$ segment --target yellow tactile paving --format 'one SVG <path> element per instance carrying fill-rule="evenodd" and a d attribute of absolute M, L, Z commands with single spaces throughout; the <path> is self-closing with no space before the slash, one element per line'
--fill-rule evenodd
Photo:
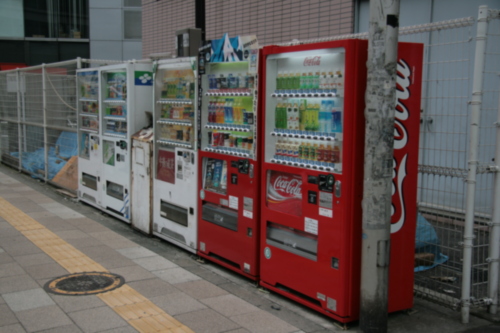
<path fill-rule="evenodd" d="M 0 216 L 13 226 L 32 242 L 67 270 L 71 273 L 92 272 L 92 271 L 109 272 L 103 267 L 69 244 L 35 220 L 4 199 L 0 197 Z M 190 329 L 182 324 L 128 285 L 125 284 L 118 289 L 96 295 L 132 326 L 140 332 L 195 333 Z"/>

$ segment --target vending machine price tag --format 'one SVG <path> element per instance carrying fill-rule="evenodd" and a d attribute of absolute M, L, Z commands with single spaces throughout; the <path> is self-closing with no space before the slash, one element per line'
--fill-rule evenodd
<path fill-rule="evenodd" d="M 233 209 L 238 209 L 238 197 L 233 196 L 229 196 L 229 207 Z"/>
<path fill-rule="evenodd" d="M 307 218 L 306 216 L 305 220 L 305 224 L 304 231 L 315 235 L 318 235 L 318 220 L 313 219 L 311 218 Z"/>
<path fill-rule="evenodd" d="M 244 197 L 243 200 L 243 205 L 244 203 L 243 209 L 247 211 L 252 212 L 253 210 L 253 198 L 249 197 Z"/>
<path fill-rule="evenodd" d="M 333 195 L 332 193 L 323 192 L 319 192 L 319 206 L 325 208 L 332 209 Z"/>
<path fill-rule="evenodd" d="M 331 217 L 329 218 L 333 217 L 333 211 L 329 209 L 321 208 L 320 206 L 319 210 L 319 214 L 320 216 Z"/>
<path fill-rule="evenodd" d="M 253 212 L 245 210 L 243 210 L 243 216 L 247 218 L 253 219 Z"/>

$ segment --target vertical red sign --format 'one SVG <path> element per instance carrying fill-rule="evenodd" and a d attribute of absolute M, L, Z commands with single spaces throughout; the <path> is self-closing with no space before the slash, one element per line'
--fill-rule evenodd
<path fill-rule="evenodd" d="M 159 150 L 158 154 L 157 171 L 157 179 L 174 184 L 175 184 L 175 152 L 167 151 L 163 150 Z"/>
<path fill-rule="evenodd" d="M 399 43 L 398 50 L 396 101 L 395 114 L 393 175 L 392 194 L 391 241 L 391 247 L 399 251 L 391 251 L 391 260 L 389 298 L 390 307 L 399 309 L 412 307 L 413 279 L 413 261 L 407 259 L 413 257 L 415 245 L 415 231 L 417 215 L 418 150 L 419 144 L 420 116 L 423 52 L 423 44 Z"/>

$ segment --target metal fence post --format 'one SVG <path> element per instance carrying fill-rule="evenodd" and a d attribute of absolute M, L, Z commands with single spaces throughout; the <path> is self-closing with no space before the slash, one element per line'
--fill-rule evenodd
<path fill-rule="evenodd" d="M 499 275 L 500 243 L 499 245 L 500 237 L 500 167 L 499 163 L 500 159 L 500 97 L 499 95 L 496 128 L 495 157 L 495 165 L 491 166 L 495 173 L 493 203 L 493 209 L 490 232 L 490 241 L 488 263 L 489 261 L 488 274 L 488 297 L 492 300 L 492 304 L 489 307 L 489 312 L 496 315 L 498 307 L 498 293 Z"/>
<path fill-rule="evenodd" d="M 18 137 L 18 149 L 19 153 L 18 164 L 18 171 L 21 171 L 22 167 L 22 151 L 23 153 L 22 146 L 22 136 L 21 115 L 21 110 L 22 106 L 21 106 L 23 95 L 22 97 L 21 90 L 21 77 L 19 69 L 18 68 L 16 72 L 17 86 L 17 105 Z"/>
<path fill-rule="evenodd" d="M 473 79 L 473 87 L 471 104 L 470 125 L 470 136 L 468 160 L 468 173 L 466 181 L 466 205 L 463 250 L 462 284 L 461 303 L 461 311 L 462 323 L 469 323 L 470 302 L 471 280 L 472 257 L 474 233 L 474 217 L 476 186 L 476 181 L 478 162 L 479 132 L 480 118 L 481 115 L 483 75 L 485 60 L 487 22 L 488 10 L 487 6 L 480 6 L 478 16 L 476 42 Z"/>
<path fill-rule="evenodd" d="M 47 100 L 46 77 L 46 65 L 42 63 L 42 97 L 43 119 L 43 124 L 44 146 L 44 180 L 48 182 L 48 170 L 49 166 L 48 159 L 48 152 L 49 148 L 47 128 Z"/>

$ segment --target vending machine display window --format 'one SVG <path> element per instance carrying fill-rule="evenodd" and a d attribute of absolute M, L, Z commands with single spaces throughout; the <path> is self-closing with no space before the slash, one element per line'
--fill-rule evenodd
<path fill-rule="evenodd" d="M 104 140 L 103 141 L 103 163 L 107 165 L 114 166 L 115 164 L 115 148 L 114 141 Z"/>
<path fill-rule="evenodd" d="M 256 111 L 256 98 L 254 98 L 255 80 L 255 74 L 249 73 L 249 62 L 243 61 L 231 63 L 208 63 L 210 73 L 206 81 L 204 101 L 207 108 L 206 116 L 202 118 L 202 126 L 204 133 L 202 140 L 202 147 L 204 151 L 254 158 L 256 141 L 255 133 Z"/>
<path fill-rule="evenodd" d="M 203 178 L 203 189 L 225 195 L 227 190 L 227 163 L 225 160 L 210 158 L 204 158 L 203 163 L 204 167 Z"/>
<path fill-rule="evenodd" d="M 90 153 L 90 134 L 88 133 L 83 132 L 81 133 L 80 144 L 79 157 L 86 158 L 84 159 L 89 159 Z"/>
<path fill-rule="evenodd" d="M 268 75 L 266 81 L 266 91 L 268 95 L 266 101 L 266 144 L 270 144 L 276 149 L 272 150 L 266 150 L 265 161 L 275 163 L 316 170 L 323 170 L 338 173 L 342 173 L 343 125 L 344 101 L 344 76 L 345 50 L 341 48 L 323 50 L 312 56 L 306 53 L 297 52 L 297 54 L 287 53 L 271 55 L 267 58 Z"/>

